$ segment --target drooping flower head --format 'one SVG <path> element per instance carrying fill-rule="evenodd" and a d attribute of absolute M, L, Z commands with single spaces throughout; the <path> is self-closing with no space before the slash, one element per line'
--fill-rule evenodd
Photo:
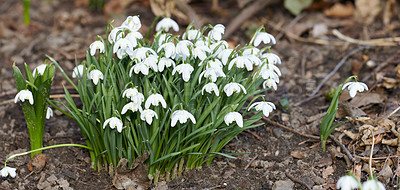
<path fill-rule="evenodd" d="M 172 27 L 175 32 L 178 32 L 179 30 L 179 26 L 173 19 L 169 18 L 164 18 L 157 24 L 156 29 L 156 31 L 164 30 L 166 32 Z"/>
<path fill-rule="evenodd" d="M 187 122 L 187 119 L 189 119 L 194 123 L 192 124 L 196 124 L 196 121 L 193 115 L 189 112 L 185 110 L 176 110 L 178 111 L 174 111 L 171 116 L 171 127 L 174 127 L 179 119 L 179 121 L 182 124 Z"/>
<path fill-rule="evenodd" d="M 122 132 L 123 124 L 121 120 L 119 118 L 115 117 L 112 117 L 108 119 L 104 122 L 103 126 L 103 130 L 109 123 L 110 128 L 112 129 L 117 128 L 117 130 L 120 134 Z"/>
<path fill-rule="evenodd" d="M 121 27 L 122 27 L 131 31 L 131 32 L 135 32 L 139 30 L 141 28 L 141 24 L 140 20 L 138 16 L 128 16 L 124 22 L 122 23 Z"/>
<path fill-rule="evenodd" d="M 53 110 L 49 107 L 47 107 L 46 115 L 46 119 L 51 119 L 49 118 L 53 117 Z"/>
<path fill-rule="evenodd" d="M 1 171 L 0 169 L 0 173 L 2 177 L 8 177 L 6 176 L 10 175 L 10 177 L 15 178 L 16 176 L 16 169 L 14 168 L 9 167 L 5 166 Z"/>
<path fill-rule="evenodd" d="M 127 89 L 123 92 L 122 97 L 126 97 L 130 99 L 131 99 L 131 101 L 135 103 L 140 104 L 144 102 L 144 95 L 141 93 L 135 88 L 129 88 Z"/>
<path fill-rule="evenodd" d="M 84 65 L 80 65 L 76 66 L 73 70 L 72 77 L 74 78 L 81 77 L 83 75 L 84 69 Z"/>
<path fill-rule="evenodd" d="M 150 126 L 152 122 L 153 121 L 153 117 L 156 117 L 154 118 L 158 119 L 157 113 L 155 111 L 148 109 L 146 109 L 142 111 L 140 116 L 141 120 L 146 121 Z"/>
<path fill-rule="evenodd" d="M 233 83 L 229 83 L 224 86 L 224 90 L 227 96 L 231 96 L 233 93 L 234 92 L 238 93 L 242 91 L 246 94 L 247 93 L 246 90 L 243 85 L 240 85 L 242 84 L 231 82 Z"/>
<path fill-rule="evenodd" d="M 382 183 L 375 179 L 371 179 L 363 183 L 363 190 L 386 190 L 385 187 Z"/>
<path fill-rule="evenodd" d="M 97 70 L 93 70 L 88 74 L 88 78 L 92 80 L 95 85 L 97 85 L 100 79 L 103 80 L 103 76 L 104 77 L 102 72 L 101 71 L 96 69 Z"/>
<path fill-rule="evenodd" d="M 142 108 L 140 104 L 135 102 L 130 102 L 126 104 L 122 109 L 121 114 L 125 114 L 128 110 L 131 110 L 133 112 L 138 112 L 136 111 L 142 112 Z"/>
<path fill-rule="evenodd" d="M 227 114 L 226 114 L 224 118 L 225 123 L 229 126 L 232 122 L 236 122 L 238 126 L 242 128 L 243 126 L 243 118 L 241 114 L 237 112 L 231 112 Z"/>
<path fill-rule="evenodd" d="M 263 111 L 263 115 L 266 117 L 268 117 L 270 112 L 271 112 L 276 109 L 275 105 L 271 102 L 255 102 L 257 103 L 253 103 L 248 109 L 249 110 L 254 107 L 255 109 L 255 110 L 259 111 Z"/>
<path fill-rule="evenodd" d="M 359 185 L 357 181 L 354 177 L 350 175 L 345 175 L 347 176 L 342 176 L 338 181 L 335 188 L 343 190 L 349 190 L 356 189 L 360 186 Z"/>
<path fill-rule="evenodd" d="M 218 24 L 214 26 L 212 30 L 208 33 L 208 37 L 217 41 L 218 41 L 222 39 L 222 34 L 224 34 L 225 28 L 225 26 L 221 24 Z"/>
<path fill-rule="evenodd" d="M 270 34 L 266 32 L 259 32 L 256 36 L 254 40 L 254 46 L 257 47 L 262 41 L 264 44 L 273 43 L 271 44 L 276 44 L 276 40 L 275 40 L 274 36 L 273 36 Z"/>
<path fill-rule="evenodd" d="M 345 84 L 344 85 L 342 89 L 346 89 L 344 88 L 348 87 L 349 93 L 351 97 L 354 97 L 357 93 L 358 92 L 363 92 L 364 90 L 368 90 L 368 88 L 366 84 L 361 82 L 348 82 Z"/>
<path fill-rule="evenodd" d="M 180 74 L 182 74 L 182 77 L 185 82 L 188 82 L 190 78 L 191 73 L 195 70 L 194 69 L 190 64 L 186 64 L 184 63 L 182 64 L 181 64 L 175 67 L 172 72 L 173 76 L 174 75 L 176 71 L 177 72 Z"/>
<path fill-rule="evenodd" d="M 99 53 L 104 53 L 105 51 L 104 43 L 100 41 L 96 41 L 94 42 L 89 46 L 90 48 L 90 55 L 93 56 L 95 55 L 97 49 L 99 49 Z"/>
<path fill-rule="evenodd" d="M 33 70 L 33 77 L 37 76 L 36 75 L 37 72 L 39 75 L 43 75 L 45 70 L 47 66 L 47 64 L 42 64 L 40 65 Z"/>
<path fill-rule="evenodd" d="M 16 104 L 19 98 L 23 103 L 25 100 L 29 100 L 29 102 L 32 106 L 34 103 L 34 101 L 32 92 L 28 90 L 21 90 L 20 93 L 19 91 L 15 97 L 14 101 Z"/>
<path fill-rule="evenodd" d="M 166 108 L 167 105 L 166 102 L 161 94 L 154 94 L 150 95 L 147 99 L 145 103 L 145 108 L 147 109 L 151 106 L 149 105 L 158 106 L 160 102 L 163 108 Z"/>
<path fill-rule="evenodd" d="M 204 90 L 209 93 L 215 92 L 214 93 L 217 95 L 215 96 L 219 96 L 219 91 L 218 86 L 214 83 L 210 82 L 212 83 L 207 83 L 202 89 L 202 95 L 204 94 Z"/>

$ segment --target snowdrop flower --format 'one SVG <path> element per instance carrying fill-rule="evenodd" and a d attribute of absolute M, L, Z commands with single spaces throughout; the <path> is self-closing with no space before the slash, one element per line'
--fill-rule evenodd
<path fill-rule="evenodd" d="M 113 29 L 108 36 L 108 39 L 109 43 L 113 44 L 114 43 L 118 40 L 122 38 L 123 36 L 123 28 L 121 27 L 117 27 Z"/>
<path fill-rule="evenodd" d="M 15 178 L 16 176 L 16 168 L 13 168 L 5 166 L 1 171 L 0 169 L 1 176 L 4 177 L 8 177 L 6 176 L 10 175 L 10 177 Z"/>
<path fill-rule="evenodd" d="M 348 82 L 345 84 L 344 85 L 342 89 L 346 89 L 344 88 L 348 87 L 349 93 L 351 97 L 354 97 L 356 95 L 357 91 L 359 92 L 363 92 L 364 90 L 368 90 L 368 88 L 366 84 L 361 82 Z"/>
<path fill-rule="evenodd" d="M 129 49 L 133 49 L 134 45 L 131 42 L 131 41 L 125 38 L 122 38 L 117 41 L 116 42 L 113 47 L 113 53 L 115 53 L 119 50 L 122 49 L 124 50 Z"/>
<path fill-rule="evenodd" d="M 80 65 L 76 66 L 73 70 L 72 77 L 74 78 L 81 77 L 83 74 L 84 69 L 84 65 Z"/>
<path fill-rule="evenodd" d="M 42 64 L 40 65 L 33 70 L 33 77 L 35 77 L 36 73 L 36 71 L 39 75 L 43 75 L 44 72 L 47 66 L 47 64 Z"/>
<path fill-rule="evenodd" d="M 342 176 L 338 181 L 336 185 L 337 190 L 338 189 L 347 190 L 357 189 L 359 186 L 358 182 L 353 176 L 347 175 L 346 176 Z"/>
<path fill-rule="evenodd" d="M 48 106 L 46 113 L 46 119 L 51 119 L 49 118 L 53 117 L 53 110 L 49 107 Z"/>
<path fill-rule="evenodd" d="M 192 41 L 200 37 L 201 35 L 200 31 L 199 31 L 195 29 L 190 29 L 192 30 L 189 30 L 182 35 L 182 39 L 185 39 L 192 40 Z"/>
<path fill-rule="evenodd" d="M 139 103 L 133 102 L 129 102 L 131 103 L 127 103 L 122 109 L 121 114 L 125 114 L 128 110 L 131 110 L 133 112 L 139 111 L 142 112 L 142 109 Z"/>
<path fill-rule="evenodd" d="M 217 59 L 213 59 L 215 60 L 209 60 L 207 63 L 207 68 L 216 68 L 223 69 L 223 64 Z"/>
<path fill-rule="evenodd" d="M 175 32 L 178 32 L 179 30 L 179 26 L 173 19 L 169 18 L 164 18 L 157 24 L 156 29 L 156 31 L 160 31 L 160 30 L 164 29 L 165 33 L 166 32 L 172 27 Z"/>
<path fill-rule="evenodd" d="M 263 82 L 263 88 L 269 87 L 268 88 L 274 87 L 273 88 L 275 91 L 277 88 L 277 83 L 279 83 L 279 80 L 277 81 L 271 78 L 268 79 Z"/>
<path fill-rule="evenodd" d="M 214 83 L 209 83 L 205 85 L 204 86 L 202 89 L 202 95 L 204 95 L 204 90 L 209 93 L 212 93 L 213 90 L 217 97 L 218 95 L 219 97 L 219 91 L 218 86 Z"/>
<path fill-rule="evenodd" d="M 229 83 L 224 86 L 224 90 L 227 96 L 231 96 L 233 93 L 234 92 L 239 93 L 242 89 L 245 94 L 247 93 L 246 90 L 241 84 L 237 83 Z"/>
<path fill-rule="evenodd" d="M 139 62 L 141 63 L 136 64 L 130 69 L 129 74 L 130 78 L 132 75 L 132 71 L 134 71 L 137 75 L 140 71 L 143 75 L 148 75 L 149 71 L 149 67 L 143 62 Z"/>
<path fill-rule="evenodd" d="M 178 111 L 174 111 L 171 116 L 171 127 L 174 127 L 179 119 L 179 121 L 181 124 L 186 123 L 188 118 L 192 121 L 193 124 L 196 124 L 196 121 L 193 115 L 189 112 L 185 110 L 176 110 Z"/>
<path fill-rule="evenodd" d="M 254 48 L 248 48 L 243 51 L 243 55 L 253 55 L 257 56 L 260 51 L 258 48 L 252 47 Z"/>
<path fill-rule="evenodd" d="M 193 50 L 193 56 L 196 58 L 200 58 L 198 59 L 203 60 L 207 58 L 207 56 L 205 52 L 206 52 L 210 53 L 211 51 L 212 50 L 208 47 L 204 45 L 199 45 L 201 46 L 196 46 Z"/>
<path fill-rule="evenodd" d="M 164 49 L 166 59 L 167 58 L 171 58 L 175 57 L 176 52 L 175 51 L 175 45 L 171 42 L 170 42 L 162 44 L 158 49 L 157 52 L 159 52 Z"/>
<path fill-rule="evenodd" d="M 257 56 L 250 54 L 252 55 L 248 55 L 244 56 L 246 58 L 255 65 L 258 66 L 262 64 L 262 62 Z"/>
<path fill-rule="evenodd" d="M 279 82 L 279 75 L 268 67 L 269 66 L 263 66 L 260 71 L 259 76 L 260 74 L 263 79 L 270 79 L 270 78 L 275 80 L 275 81 Z M 280 72 L 278 69 L 279 73 L 280 75 Z"/>
<path fill-rule="evenodd" d="M 383 184 L 377 180 L 376 179 L 373 179 L 369 180 L 363 183 L 363 189 L 366 190 L 385 190 L 385 188 Z"/>
<path fill-rule="evenodd" d="M 128 16 L 124 22 L 122 23 L 121 27 L 122 27 L 131 31 L 131 32 L 135 32 L 139 30 L 141 28 L 141 24 L 140 20 L 138 16 Z"/>
<path fill-rule="evenodd" d="M 127 89 L 123 92 L 123 93 L 122 97 L 126 97 L 130 99 L 131 99 L 131 101 L 137 104 L 142 104 L 140 103 L 144 102 L 144 95 L 142 93 L 138 92 L 139 91 L 135 88 L 129 88 Z"/>
<path fill-rule="evenodd" d="M 14 101 L 16 104 L 19 98 L 23 103 L 25 100 L 29 100 L 29 102 L 32 106 L 34 103 L 34 101 L 33 96 L 31 91 L 27 90 L 21 90 L 20 93 L 19 91 L 15 97 Z"/>
<path fill-rule="evenodd" d="M 222 62 L 225 66 L 228 62 L 228 60 L 231 55 L 233 51 L 233 49 L 224 49 L 226 50 L 222 50 L 218 55 L 218 58 L 221 59 Z"/>
<path fill-rule="evenodd" d="M 136 59 L 140 62 L 141 62 L 147 57 L 149 56 L 147 55 L 157 55 L 157 54 L 153 49 L 145 47 L 141 47 L 136 49 L 131 53 L 129 55 L 131 59 Z"/>
<path fill-rule="evenodd" d="M 157 113 L 155 111 L 148 109 L 146 109 L 142 111 L 140 116 L 141 120 L 146 121 L 150 126 L 152 122 L 153 121 L 153 117 L 156 117 L 154 118 L 158 119 Z"/>
<path fill-rule="evenodd" d="M 103 42 L 99 41 L 97 41 L 93 42 L 89 47 L 90 47 L 90 55 L 93 56 L 95 55 L 97 49 L 99 49 L 100 54 L 101 53 L 104 53 L 105 52 L 105 48 Z"/>
<path fill-rule="evenodd" d="M 157 66 L 158 60 L 158 55 L 149 55 L 148 57 L 143 60 L 143 63 L 148 67 L 152 69 L 156 72 L 158 72 L 158 64 Z"/>
<path fill-rule="evenodd" d="M 251 71 L 253 68 L 253 64 L 250 60 L 243 56 L 238 56 L 240 57 L 237 57 L 231 60 L 229 64 L 228 69 L 231 70 L 231 69 L 235 63 L 237 68 L 242 68 L 246 67 L 248 71 Z"/>
<path fill-rule="evenodd" d="M 228 42 L 224 41 L 226 40 L 222 40 L 211 44 L 210 46 L 209 44 L 210 49 L 212 49 L 212 52 L 213 50 L 215 56 L 219 55 L 222 51 L 228 48 L 229 46 Z"/>
<path fill-rule="evenodd" d="M 212 67 L 208 68 L 200 74 L 199 79 L 199 84 L 201 81 L 202 76 L 203 78 L 203 74 L 205 78 L 207 78 L 211 79 L 212 82 L 216 82 L 218 76 L 219 77 L 226 77 L 226 76 L 222 69 L 217 67 Z"/>
<path fill-rule="evenodd" d="M 269 64 L 281 64 L 281 59 L 276 54 L 272 53 L 266 53 L 262 55 L 261 58 L 263 59 L 267 59 Z"/>
<path fill-rule="evenodd" d="M 222 36 L 223 33 L 224 35 L 225 27 L 225 26 L 221 24 L 218 24 L 214 26 L 212 30 L 208 33 L 208 37 L 217 41 L 221 40 Z"/>
<path fill-rule="evenodd" d="M 123 124 L 121 120 L 116 117 L 112 117 L 108 119 L 104 122 L 103 126 L 103 130 L 107 125 L 108 123 L 110 127 L 112 129 L 114 129 L 116 127 L 118 132 L 121 133 L 122 131 Z"/>
<path fill-rule="evenodd" d="M 176 46 L 176 53 L 183 56 L 190 56 L 190 52 L 189 48 L 193 46 L 193 43 L 187 40 L 183 40 L 179 42 L 178 42 Z"/>
<path fill-rule="evenodd" d="M 249 110 L 254 107 L 256 111 L 263 111 L 263 115 L 266 117 L 268 117 L 270 112 L 271 112 L 275 109 L 276 109 L 275 105 L 271 102 L 257 102 L 255 103 L 254 103 L 250 106 L 248 110 Z"/>
<path fill-rule="evenodd" d="M 256 36 L 254 42 L 254 46 L 257 47 L 262 41 L 265 44 L 267 44 L 271 42 L 271 43 L 275 44 L 276 42 L 275 37 L 270 34 L 266 32 L 259 32 Z"/>
<path fill-rule="evenodd" d="M 237 112 L 231 112 L 226 115 L 225 114 L 224 120 L 227 126 L 228 124 L 228 127 L 231 123 L 235 121 L 236 122 L 238 126 L 242 128 L 243 126 L 243 118 L 241 114 Z"/>
<path fill-rule="evenodd" d="M 167 105 L 166 102 L 161 94 L 154 94 L 150 95 L 147 99 L 145 103 L 145 107 L 147 110 L 150 106 L 151 105 L 158 106 L 160 102 L 163 108 L 166 108 Z"/>
<path fill-rule="evenodd" d="M 99 79 L 103 80 L 103 73 L 100 71 L 96 69 L 94 70 L 93 70 L 88 74 L 88 78 L 92 80 L 95 85 L 97 85 L 99 81 Z"/>
<path fill-rule="evenodd" d="M 160 59 L 158 64 L 158 68 L 159 72 L 162 72 L 164 69 L 164 67 L 168 67 L 173 66 L 175 67 L 175 62 L 172 60 L 168 58 L 163 57 L 163 58 Z"/>
<path fill-rule="evenodd" d="M 174 75 L 176 71 L 177 72 L 180 74 L 182 74 L 182 77 L 185 82 L 188 82 L 190 78 L 191 73 L 195 70 L 194 69 L 190 64 L 186 64 L 184 63 L 182 64 L 181 64 L 175 67 L 172 72 L 173 76 Z"/>
<path fill-rule="evenodd" d="M 137 39 L 142 39 L 143 37 L 141 33 L 139 32 L 130 32 L 130 34 L 129 32 L 125 38 L 129 40 L 129 42 L 130 40 L 132 44 L 135 48 L 137 45 Z"/>

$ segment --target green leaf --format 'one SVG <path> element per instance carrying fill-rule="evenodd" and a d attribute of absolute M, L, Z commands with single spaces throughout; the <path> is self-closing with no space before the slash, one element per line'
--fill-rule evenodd
<path fill-rule="evenodd" d="M 292 14 L 297 15 L 304 9 L 308 7 L 314 1 L 312 0 L 285 0 L 284 3 L 284 7 L 289 10 Z"/>

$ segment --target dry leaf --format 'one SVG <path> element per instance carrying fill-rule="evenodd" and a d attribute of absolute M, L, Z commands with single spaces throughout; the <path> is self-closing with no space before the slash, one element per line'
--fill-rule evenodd
<path fill-rule="evenodd" d="M 344 5 L 340 3 L 336 3 L 330 8 L 324 11 L 324 15 L 330 17 L 340 18 L 344 18 L 353 16 L 355 9 L 353 5 L 349 2 L 347 2 L 346 5 Z"/>
<path fill-rule="evenodd" d="M 386 26 L 387 25 L 389 24 L 391 19 L 396 11 L 395 11 L 397 4 L 398 3 L 394 0 L 387 0 L 385 6 L 383 13 L 383 22 Z"/>
<path fill-rule="evenodd" d="M 394 139 L 390 139 L 388 140 L 384 139 L 382 140 L 382 144 L 388 145 L 391 146 L 397 146 L 398 142 L 398 139 L 396 138 Z"/>
<path fill-rule="evenodd" d="M 377 176 L 381 179 L 382 183 L 387 184 L 388 184 L 390 180 L 393 176 L 393 174 L 392 170 L 389 165 L 385 165 L 378 174 Z"/>
<path fill-rule="evenodd" d="M 343 133 L 347 136 L 353 140 L 354 140 L 358 138 L 358 134 L 350 132 L 351 131 L 344 130 Z"/>
<path fill-rule="evenodd" d="M 362 168 L 360 162 L 358 165 L 357 163 L 354 167 L 354 173 L 355 177 L 359 180 L 357 181 L 361 181 Z"/>
<path fill-rule="evenodd" d="M 398 82 L 399 81 L 393 78 L 385 77 L 383 77 L 383 86 L 388 89 L 391 89 L 397 86 Z"/>
<path fill-rule="evenodd" d="M 383 100 L 384 101 L 386 96 L 382 95 L 383 94 L 375 93 L 371 92 L 365 96 L 355 96 L 350 102 L 350 104 L 355 106 L 356 107 L 361 107 L 366 106 L 372 104 L 383 104 Z"/>
<path fill-rule="evenodd" d="M 307 154 L 303 152 L 299 151 L 293 151 L 289 154 L 293 157 L 299 159 L 303 159 L 307 157 Z"/>
<path fill-rule="evenodd" d="M 114 186 L 118 189 L 134 189 L 143 190 L 148 189 L 149 185 L 150 185 L 150 181 L 147 175 L 148 175 L 148 170 L 146 164 L 142 163 L 148 158 L 148 154 L 144 153 L 141 157 L 136 158 L 134 162 L 130 168 L 127 167 L 129 161 L 125 158 L 121 158 L 115 170 L 115 174 L 112 181 Z"/>
<path fill-rule="evenodd" d="M 362 20 L 367 24 L 369 24 L 373 22 L 378 14 L 381 12 L 382 8 L 381 1 L 379 0 L 355 0 L 356 12 L 356 17 Z"/>
<path fill-rule="evenodd" d="M 336 115 L 337 118 L 346 118 L 344 117 L 348 116 L 352 118 L 355 118 L 367 115 L 366 113 L 357 107 L 353 106 L 353 105 L 346 102 L 344 102 L 339 104 L 338 109 Z"/>
<path fill-rule="evenodd" d="M 328 176 L 333 174 L 334 170 L 335 169 L 331 166 L 330 166 L 326 167 L 326 168 L 322 170 L 322 175 L 324 179 L 327 179 Z"/>
<path fill-rule="evenodd" d="M 36 154 L 28 163 L 28 167 L 29 171 L 35 171 L 36 173 L 41 171 L 45 166 L 46 162 L 46 158 L 45 154 L 43 154 L 39 153 L 41 154 Z"/>

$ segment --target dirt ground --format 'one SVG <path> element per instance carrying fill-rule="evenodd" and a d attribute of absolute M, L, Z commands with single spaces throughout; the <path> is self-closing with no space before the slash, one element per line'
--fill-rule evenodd
<path fill-rule="evenodd" d="M 368 160 L 372 139 L 363 129 L 372 127 L 376 141 L 373 151 L 373 169 L 379 180 L 384 183 L 387 189 L 397 189 L 399 185 L 399 150 L 397 146 L 400 113 L 394 111 L 399 107 L 400 85 L 400 45 L 383 46 L 381 41 L 366 46 L 359 42 L 349 44 L 349 39 L 341 39 L 331 32 L 335 29 L 347 37 L 366 41 L 400 36 L 400 28 L 398 12 L 385 23 L 383 13 L 378 14 L 372 23 L 366 24 L 352 17 L 342 18 L 329 17 L 320 9 L 326 9 L 330 6 L 305 11 L 297 17 L 293 16 L 283 7 L 281 2 L 264 8 L 245 21 L 241 25 L 227 40 L 234 45 L 244 43 L 250 40 L 249 34 L 259 25 L 265 25 L 268 32 L 277 37 L 277 43 L 271 50 L 282 58 L 281 68 L 282 76 L 276 92 L 266 91 L 266 98 L 276 104 L 278 109 L 272 113 L 262 126 L 243 132 L 223 149 L 223 152 L 249 152 L 234 159 L 219 157 L 210 165 L 195 170 L 185 171 L 182 177 L 150 187 L 154 189 L 222 189 L 336 189 L 335 185 L 339 177 L 354 169 L 364 182 L 368 176 Z M 89 10 L 85 4 L 80 1 L 31 1 L 31 24 L 27 26 L 23 25 L 23 8 L 22 1 L 4 0 L 0 3 L 0 91 L 0 164 L 4 164 L 5 159 L 12 154 L 29 150 L 29 137 L 21 106 L 12 102 L 16 92 L 11 66 L 14 61 L 20 69 L 25 61 L 32 69 L 44 62 L 46 54 L 56 59 L 69 74 L 75 65 L 75 58 L 79 61 L 85 58 L 87 47 L 100 35 L 104 36 L 106 26 L 113 19 L 117 26 L 129 15 L 140 15 L 143 26 L 141 32 L 145 33 L 155 17 L 147 1 L 134 1 L 123 7 L 116 5 L 107 5 L 106 14 Z M 96 172 L 90 166 L 89 151 L 78 148 L 56 148 L 44 151 L 46 158 L 46 166 L 40 171 L 29 172 L 27 165 L 31 157 L 19 156 L 6 164 L 17 169 L 17 178 L 0 178 L 0 189 L 114 189 L 111 176 L 105 171 Z M 359 118 L 340 127 L 333 134 L 350 152 L 355 160 L 349 160 L 340 144 L 329 139 L 327 152 L 323 152 L 319 143 L 319 126 L 321 119 L 329 104 L 324 95 L 332 88 L 336 88 L 344 79 L 353 74 L 358 74 L 359 80 L 369 85 L 370 91 L 352 99 L 344 92 L 341 98 L 340 112 L 337 117 L 340 122 L 346 115 Z M 84 143 L 77 122 L 55 111 L 55 116 L 46 122 L 44 138 L 44 146 L 65 143 Z M 221 23 L 228 27 L 231 20 L 241 11 L 242 1 L 220 1 L 220 10 L 211 12 L 211 1 L 194 1 L 190 5 L 204 23 L 216 24 Z M 62 84 L 67 84 L 59 71 L 53 84 L 52 94 L 62 94 Z M 345 62 L 332 77 L 323 84 L 321 89 L 313 95 L 313 91 L 322 83 L 324 79 L 341 61 Z M 188 20 L 177 19 L 183 29 Z M 288 104 L 280 103 L 286 99 Z M 400 10 L 397 4 L 394 9 Z M 318 23 L 322 28 L 315 27 Z"/>

